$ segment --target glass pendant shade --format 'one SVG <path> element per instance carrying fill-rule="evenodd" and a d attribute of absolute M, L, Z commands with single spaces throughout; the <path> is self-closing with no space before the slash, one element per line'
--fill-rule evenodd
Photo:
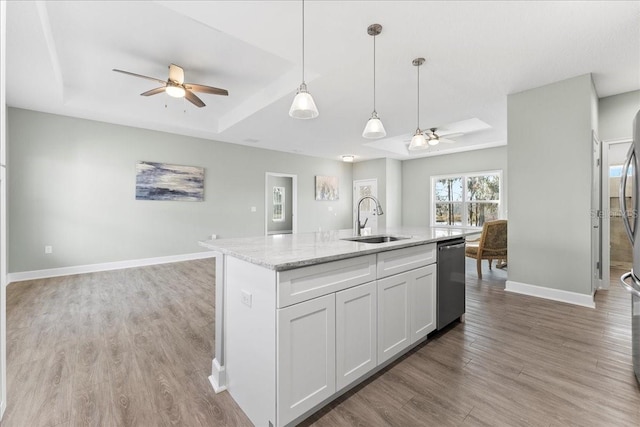
<path fill-rule="evenodd" d="M 372 139 L 381 138 L 387 135 L 384 127 L 381 121 L 378 116 L 376 111 L 374 111 L 371 117 L 368 121 L 363 132 L 362 137 Z"/>
<path fill-rule="evenodd" d="M 416 132 L 412 138 L 409 146 L 409 150 L 417 150 L 421 149 L 426 148 L 427 144 L 427 142 L 425 136 L 421 133 L 419 129 L 417 129 Z"/>
<path fill-rule="evenodd" d="M 319 113 L 315 103 L 310 93 L 308 92 L 306 84 L 303 82 L 299 88 L 289 111 L 289 115 L 294 118 L 301 119 L 312 119 L 318 117 Z"/>

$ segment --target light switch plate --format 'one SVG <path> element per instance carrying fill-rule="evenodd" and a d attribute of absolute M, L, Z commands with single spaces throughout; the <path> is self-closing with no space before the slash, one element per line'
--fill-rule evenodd
<path fill-rule="evenodd" d="M 253 306 L 252 305 L 252 294 L 246 291 L 242 290 L 241 293 L 241 302 L 245 305 L 249 307 Z"/>

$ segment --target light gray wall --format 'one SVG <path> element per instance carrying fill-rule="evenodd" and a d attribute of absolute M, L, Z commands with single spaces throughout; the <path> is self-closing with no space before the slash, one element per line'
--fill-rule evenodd
<path fill-rule="evenodd" d="M 616 95 L 599 99 L 599 123 L 598 136 L 603 141 L 607 141 L 632 138 L 632 123 L 635 116 L 640 109 L 640 90 Z"/>
<path fill-rule="evenodd" d="M 402 225 L 402 162 L 394 159 L 386 159 L 386 202 L 388 208 L 386 212 L 386 227 L 398 227 Z"/>
<path fill-rule="evenodd" d="M 298 175 L 298 232 L 351 228 L 351 204 L 352 166 L 342 162 L 249 147 L 19 109 L 10 108 L 8 113 L 9 175 L 9 272 L 16 272 L 200 252 L 197 242 L 214 233 L 222 237 L 261 235 L 265 233 L 265 172 L 277 172 Z M 141 160 L 205 167 L 205 202 L 135 201 L 135 164 Z M 330 175 L 339 177 L 340 201 L 315 202 L 314 175 Z M 44 255 L 44 245 L 53 245 L 53 254 Z"/>
<path fill-rule="evenodd" d="M 292 184 L 293 178 L 289 177 L 284 177 L 269 175 L 267 179 L 268 181 L 267 187 L 268 191 L 272 192 L 274 187 L 284 187 L 284 221 L 273 221 L 272 217 L 269 213 L 273 213 L 273 197 L 267 196 L 267 209 L 268 217 L 267 222 L 268 232 L 273 232 L 292 231 L 292 202 L 293 198 L 292 189 Z"/>
<path fill-rule="evenodd" d="M 440 175 L 497 170 L 502 170 L 502 190 L 503 204 L 507 207 L 507 147 L 498 147 L 488 149 L 478 150 L 439 156 L 421 158 L 404 161 L 402 165 L 402 223 L 406 226 L 429 226 L 431 219 L 430 205 L 431 195 L 431 177 Z M 506 217 L 507 212 L 503 209 Z"/>
<path fill-rule="evenodd" d="M 591 139 L 592 128 L 596 127 L 592 106 L 595 95 L 590 74 L 570 79 L 508 96 L 508 151 L 509 179 L 508 195 L 509 221 L 508 233 L 509 281 L 585 294 L 591 294 L 591 242 L 590 229 L 592 144 Z"/>

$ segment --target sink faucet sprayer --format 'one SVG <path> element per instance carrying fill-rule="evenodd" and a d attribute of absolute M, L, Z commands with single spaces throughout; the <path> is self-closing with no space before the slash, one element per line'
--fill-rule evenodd
<path fill-rule="evenodd" d="M 356 235 L 361 237 L 361 231 L 365 226 L 368 221 L 367 217 L 362 225 L 360 222 L 360 206 L 363 200 L 370 199 L 374 201 L 376 205 L 374 212 L 374 214 L 383 215 L 384 213 L 381 206 L 379 202 L 375 197 L 371 196 L 364 196 L 359 199 L 357 206 L 357 217 L 355 227 L 356 225 Z"/>

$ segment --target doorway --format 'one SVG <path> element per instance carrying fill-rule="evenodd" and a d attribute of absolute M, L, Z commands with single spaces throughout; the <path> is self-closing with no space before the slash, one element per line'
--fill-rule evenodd
<path fill-rule="evenodd" d="M 265 225 L 266 235 L 289 234 L 296 233 L 297 229 L 297 176 L 289 174 L 267 172 L 265 181 L 266 185 L 265 190 Z"/>
<path fill-rule="evenodd" d="M 620 269 L 627 271 L 631 269 L 632 263 L 632 249 L 622 222 L 619 193 L 622 167 L 631 144 L 631 139 L 620 139 L 622 140 L 603 141 L 602 162 L 604 166 L 602 176 L 602 204 L 605 214 L 603 218 L 602 249 L 603 271 L 608 272 L 611 268 Z M 631 209 L 632 180 L 628 179 L 625 193 L 627 206 Z M 608 281 L 603 281 L 604 288 L 608 288 Z"/>
<path fill-rule="evenodd" d="M 377 184 L 377 179 L 366 179 L 364 180 L 355 180 L 353 183 L 353 216 L 354 232 L 358 214 L 358 201 L 364 196 L 372 196 L 378 199 Z M 364 199 L 360 206 L 360 220 L 361 224 L 366 224 L 362 231 L 362 234 L 372 234 L 377 232 L 378 228 L 378 218 L 375 212 L 375 203 L 370 199 Z"/>

